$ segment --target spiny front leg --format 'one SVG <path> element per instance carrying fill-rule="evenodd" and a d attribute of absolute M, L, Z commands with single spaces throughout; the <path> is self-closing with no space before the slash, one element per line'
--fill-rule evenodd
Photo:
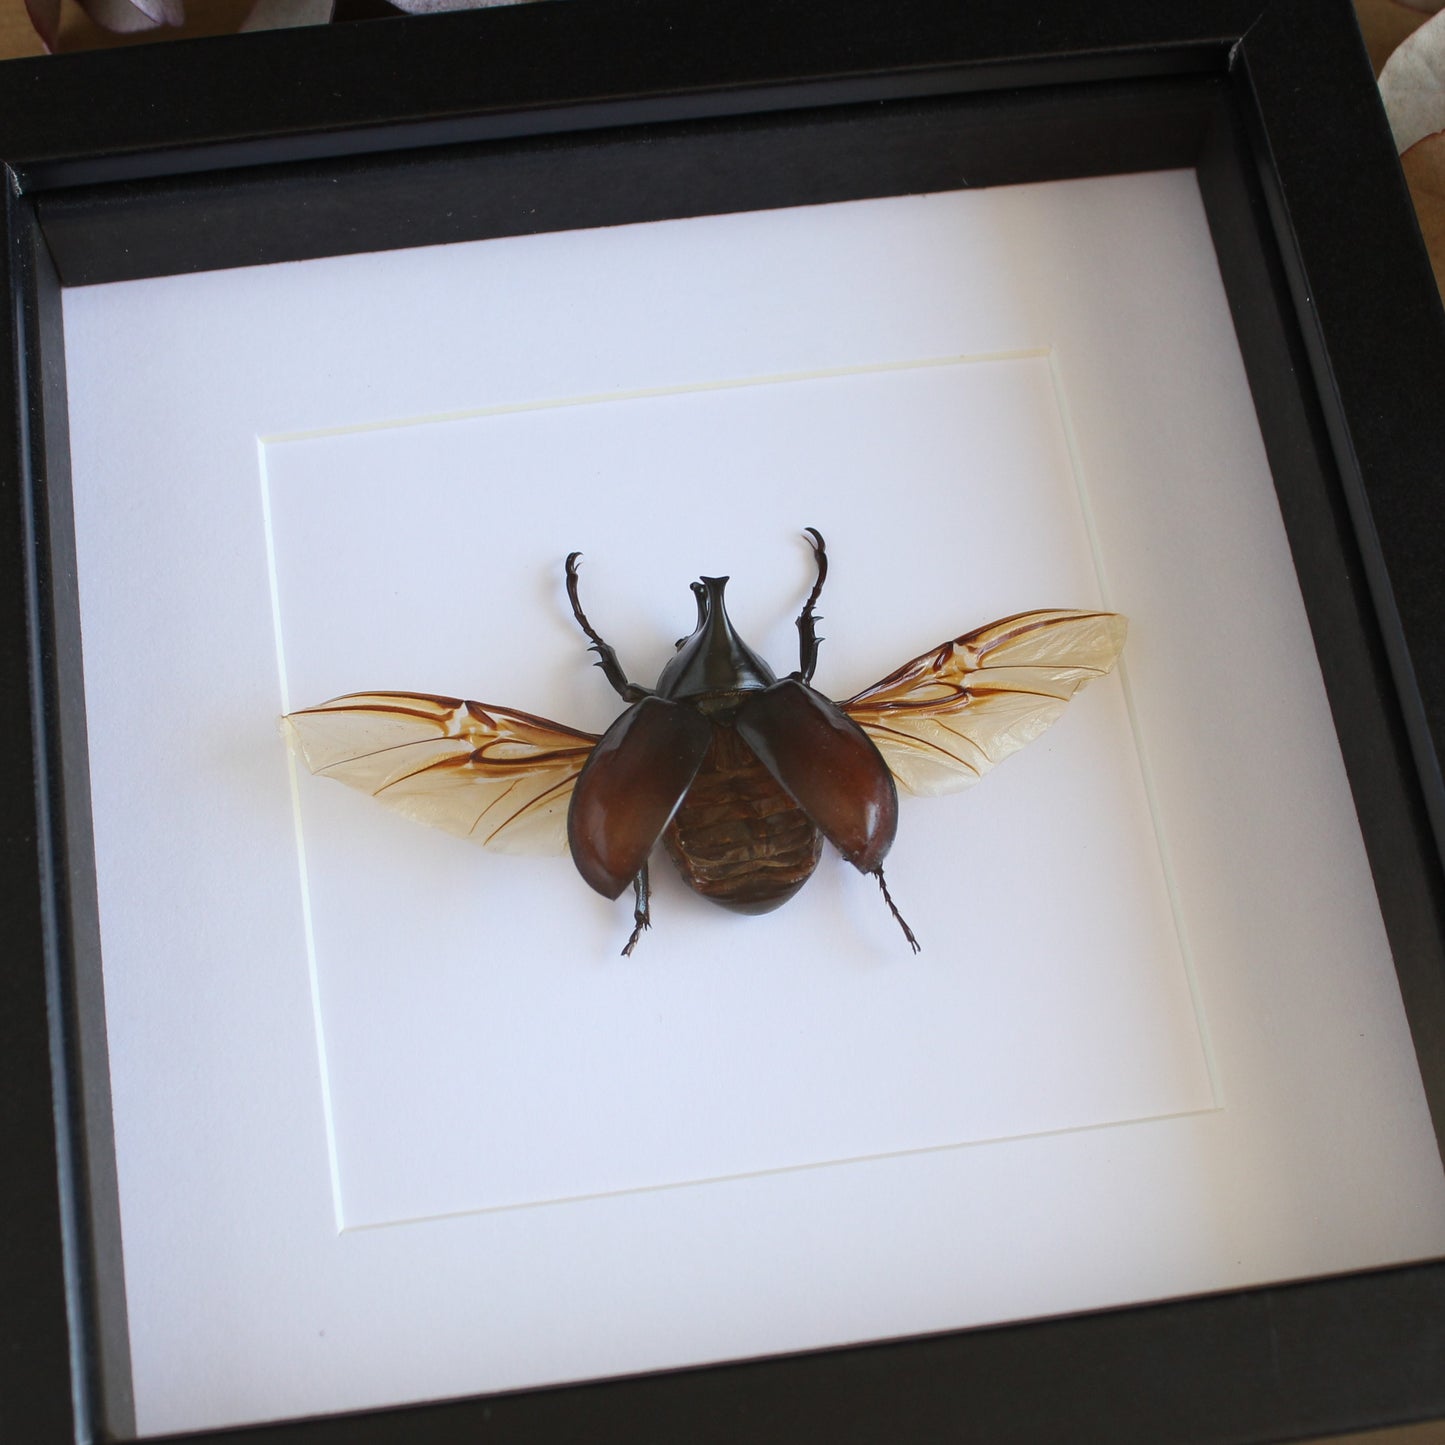
<path fill-rule="evenodd" d="M 590 649 L 598 654 L 599 660 L 596 665 L 601 667 L 610 685 L 626 702 L 635 702 L 650 695 L 648 689 L 632 683 L 627 679 L 614 650 L 593 628 L 581 607 L 578 592 L 578 560 L 582 554 L 573 551 L 566 559 L 566 583 L 568 596 L 576 621 L 590 640 Z"/>
<path fill-rule="evenodd" d="M 648 867 L 645 862 L 633 881 L 635 897 L 634 927 L 627 943 L 622 952 L 622 957 L 630 956 L 643 931 L 650 928 L 650 894 L 648 872 Z"/>
<path fill-rule="evenodd" d="M 815 629 L 816 618 L 814 611 L 827 575 L 827 559 L 824 539 L 816 529 L 811 527 L 804 530 L 813 549 L 817 566 L 817 577 L 813 588 L 796 622 L 800 638 L 800 668 L 794 676 L 805 682 L 810 682 L 816 668 L 819 642 Z"/>

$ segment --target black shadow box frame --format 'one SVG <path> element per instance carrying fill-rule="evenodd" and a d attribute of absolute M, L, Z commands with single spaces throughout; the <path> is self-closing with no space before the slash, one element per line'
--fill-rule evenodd
<path fill-rule="evenodd" d="M 730 0 L 557 0 L 548 4 L 5 64 L 0 80 L 0 154 L 6 162 L 4 355 L 0 355 L 0 859 L 0 1178 L 0 1436 L 32 1443 L 133 1437 L 94 889 L 68 462 L 62 287 L 138 277 L 648 219 L 1179 166 L 1196 167 L 1352 785 L 1438 1136 L 1445 1142 L 1444 649 L 1437 634 L 1445 592 L 1438 542 L 1445 517 L 1445 326 L 1347 0 L 1103 0 L 1088 7 L 1052 0 L 985 11 L 950 0 Z M 1445 1416 L 1445 1263 L 1428 1263 L 1135 1308 L 558 1389 L 224 1432 L 258 1444 L 401 1441 L 784 1441 L 1237 1442 L 1294 1439 Z"/>

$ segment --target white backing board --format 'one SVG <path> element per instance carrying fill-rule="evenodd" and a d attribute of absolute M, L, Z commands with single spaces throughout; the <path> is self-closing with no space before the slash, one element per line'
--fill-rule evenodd
<path fill-rule="evenodd" d="M 106 286 L 65 296 L 95 824 L 129 1307 L 141 1429 L 159 1431 L 499 1389 L 988 1322 L 1402 1260 L 1445 1249 L 1445 1191 L 1359 835 L 1193 179 L 1176 173 L 712 218 Z M 591 895 L 566 858 L 503 858 L 417 827 L 289 765 L 275 715 L 341 692 L 386 688 L 468 695 L 600 731 L 619 710 L 566 609 L 560 560 L 582 550 L 584 605 L 636 680 L 648 685 L 693 617 L 689 580 L 724 571 L 741 635 L 786 671 L 811 573 L 804 524 L 829 539 L 819 687 L 843 698 L 944 638 L 1020 609 L 1110 605 L 1133 620 L 1121 674 L 1085 691 L 1047 735 L 966 794 L 905 802 L 888 877 L 925 950 L 914 960 L 872 885 L 832 855 L 796 900 L 762 919 L 716 910 L 658 868 L 653 931 L 621 961 L 630 909 Z"/>

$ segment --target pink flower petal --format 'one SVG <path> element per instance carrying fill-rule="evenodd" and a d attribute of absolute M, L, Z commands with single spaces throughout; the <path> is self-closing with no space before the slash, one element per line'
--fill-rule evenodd
<path fill-rule="evenodd" d="M 1406 39 L 1390 57 L 1379 76 L 1380 91 L 1398 149 L 1403 152 L 1422 138 L 1445 129 L 1445 14 L 1437 14 Z"/>
<path fill-rule="evenodd" d="M 389 0 L 397 8 L 412 14 L 435 13 L 531 2 L 528 0 Z"/>
<path fill-rule="evenodd" d="M 93 21 L 104 28 L 117 33 L 131 33 L 155 28 L 162 25 L 178 26 L 185 22 L 183 0 L 80 0 L 81 6 Z"/>

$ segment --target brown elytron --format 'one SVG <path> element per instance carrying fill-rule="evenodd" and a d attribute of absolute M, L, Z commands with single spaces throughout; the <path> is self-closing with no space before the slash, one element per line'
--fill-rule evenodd
<path fill-rule="evenodd" d="M 782 904 L 802 887 L 814 871 L 822 854 L 822 833 L 768 771 L 731 725 L 716 725 L 709 748 L 691 786 L 664 834 L 665 848 L 689 886 L 711 900 L 745 912 L 764 913 Z"/>
<path fill-rule="evenodd" d="M 1081 687 L 1111 671 L 1125 639 L 1126 619 L 1108 612 L 1053 610 L 1018 614 L 944 642 L 842 704 L 811 687 L 818 651 L 814 610 L 828 571 L 823 538 L 810 528 L 817 578 L 798 618 L 800 667 L 782 679 L 734 632 L 722 598 L 726 577 L 694 582 L 698 621 L 650 690 L 629 682 L 615 654 L 590 625 L 577 597 L 577 553 L 566 559 L 567 594 L 608 682 L 629 706 L 600 737 L 506 708 L 426 694 L 352 693 L 284 719 L 310 770 L 347 782 L 414 818 L 506 852 L 570 851 L 580 874 L 596 891 L 615 899 L 630 885 L 636 897 L 628 954 L 649 922 L 648 856 L 660 840 L 691 888 L 714 901 L 743 912 L 765 912 L 791 897 L 815 871 L 825 838 L 858 870 L 875 878 L 911 946 L 919 946 L 890 897 L 881 868 L 897 826 L 897 786 L 921 795 L 963 788 L 1047 728 Z"/>

